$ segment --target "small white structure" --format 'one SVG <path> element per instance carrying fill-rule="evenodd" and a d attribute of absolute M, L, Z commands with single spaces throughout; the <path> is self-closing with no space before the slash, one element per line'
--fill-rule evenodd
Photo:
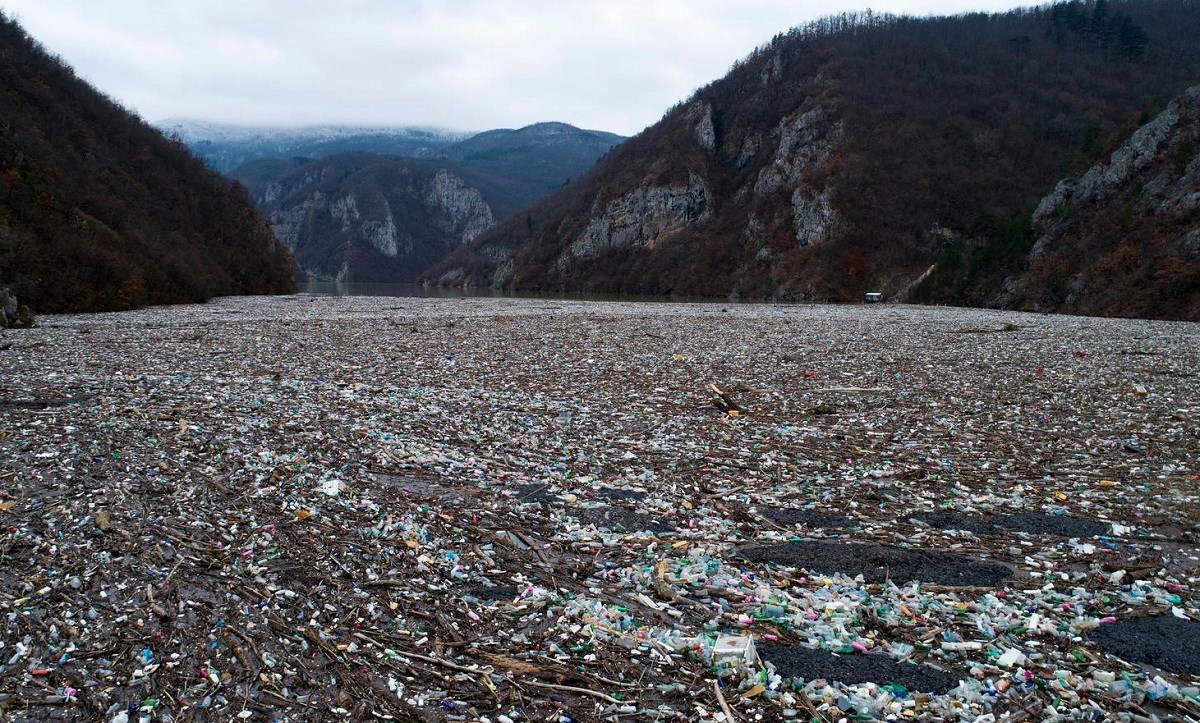
<path fill-rule="evenodd" d="M 875 303 L 879 303 L 883 301 L 883 294 L 880 292 L 870 292 L 865 294 L 864 303 L 870 304 Z"/>

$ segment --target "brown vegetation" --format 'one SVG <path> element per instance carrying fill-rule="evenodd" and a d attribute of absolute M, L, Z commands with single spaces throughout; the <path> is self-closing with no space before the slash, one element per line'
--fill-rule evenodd
<path fill-rule="evenodd" d="M 500 283 L 515 288 L 659 293 L 736 294 L 749 297 L 856 299 L 865 291 L 897 292 L 934 263 L 945 241 L 942 230 L 1001 240 L 978 273 L 1017 270 L 1032 240 L 1012 228 L 1059 179 L 1085 168 L 1196 79 L 1200 66 L 1200 13 L 1195 0 L 1104 1 L 924 20 L 859 13 L 828 18 L 779 36 L 667 114 L 659 123 L 611 151 L 590 173 L 536 205 L 505 220 L 426 276 L 431 282 L 459 267 L 470 284 Z M 614 247 L 598 258 L 562 263 L 566 250 L 611 201 L 639 188 L 685 183 L 695 173 L 708 189 L 708 217 L 646 245 Z M 776 158 L 780 121 L 821 105 L 831 108 L 826 129 L 840 122 L 842 133 L 825 165 L 795 184 L 760 194 L 752 191 L 761 173 Z M 796 188 L 828 193 L 839 223 L 829 240 L 808 245 L 798 243 L 792 220 L 792 194 Z M 695 107 L 711 107 L 715 146 L 711 153 L 696 141 Z M 507 274 L 499 250 L 510 250 L 514 264 Z"/>
<path fill-rule="evenodd" d="M 132 113 L 77 78 L 70 67 L 35 43 L 16 23 L 0 14 L 0 280 L 39 312 L 93 311 L 131 308 L 143 305 L 201 301 L 215 295 L 284 292 L 294 288 L 290 259 L 258 214 L 242 187 L 209 170 L 178 143 L 169 141 Z"/>

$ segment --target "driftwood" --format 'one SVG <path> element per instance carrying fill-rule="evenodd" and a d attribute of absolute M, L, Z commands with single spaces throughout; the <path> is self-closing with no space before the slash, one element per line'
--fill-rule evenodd
<path fill-rule="evenodd" d="M 728 414 L 735 415 L 742 413 L 743 409 L 740 405 L 729 393 L 722 390 L 714 384 L 710 383 L 709 387 L 713 395 L 712 402 L 715 407 Z"/>

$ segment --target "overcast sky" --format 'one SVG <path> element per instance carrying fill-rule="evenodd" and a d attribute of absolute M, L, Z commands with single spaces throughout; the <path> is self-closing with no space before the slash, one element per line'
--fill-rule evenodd
<path fill-rule="evenodd" d="M 174 116 L 246 124 L 299 125 L 323 123 L 436 126 L 461 130 L 514 127 L 548 119 L 631 135 L 657 120 L 668 107 L 727 71 L 731 63 L 780 32 L 824 14 L 865 8 L 863 0 L 385 0 L 0 0 L 0 6 L 52 51 L 64 57 L 78 73 L 152 122 Z M 918 15 L 1008 9 L 1020 0 L 875 0 L 874 10 Z"/>

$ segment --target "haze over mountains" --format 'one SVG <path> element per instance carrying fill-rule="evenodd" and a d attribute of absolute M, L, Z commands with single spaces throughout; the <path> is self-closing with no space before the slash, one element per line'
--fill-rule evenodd
<path fill-rule="evenodd" d="M 585 177 L 483 233 L 425 277 L 435 283 L 525 289 L 701 294 L 784 299 L 853 300 L 870 290 L 907 298 L 937 260 L 947 244 L 961 242 L 981 251 L 971 277 L 939 289 L 925 288 L 925 296 L 963 303 L 1026 303 L 1000 293 L 1005 279 L 1021 271 L 1037 237 L 1030 220 L 1039 201 L 1061 181 L 1086 171 L 1197 79 L 1200 68 L 1200 7 L 1192 0 L 1099 1 L 990 14 L 925 19 L 893 18 L 866 13 L 826 19 L 775 38 L 718 80 L 669 111 L 660 122 L 615 149 Z M 1176 303 L 1165 288 L 1148 292 L 1160 301 L 1139 307 L 1155 316 L 1196 316 L 1200 311 Z M 1093 307 L 1081 301 L 1072 309 L 1088 313 Z"/>
<path fill-rule="evenodd" d="M 413 157 L 432 157 L 449 146 L 474 134 L 433 128 L 401 127 L 389 128 L 341 125 L 286 127 L 264 127 L 217 123 L 185 118 L 171 118 L 156 122 L 155 126 L 169 136 L 176 137 L 217 171 L 228 172 L 242 165 L 261 158 L 319 157 L 354 151 Z"/>

